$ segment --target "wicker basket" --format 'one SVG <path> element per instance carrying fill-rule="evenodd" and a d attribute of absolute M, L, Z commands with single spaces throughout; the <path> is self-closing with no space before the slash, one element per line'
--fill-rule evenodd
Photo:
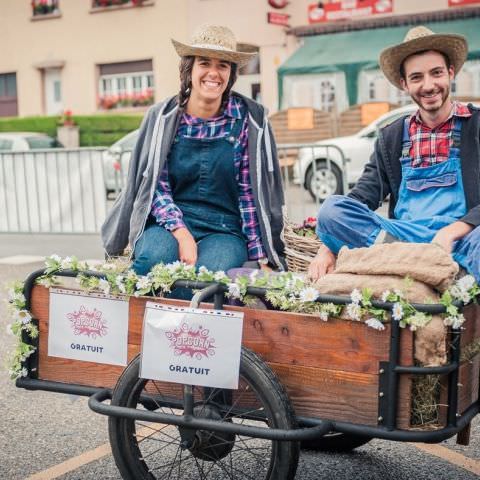
<path fill-rule="evenodd" d="M 284 231 L 285 251 L 288 270 L 295 272 L 306 272 L 313 258 L 317 253 L 322 242 L 316 237 L 307 237 L 301 236 L 295 233 L 290 222 L 285 221 Z"/>

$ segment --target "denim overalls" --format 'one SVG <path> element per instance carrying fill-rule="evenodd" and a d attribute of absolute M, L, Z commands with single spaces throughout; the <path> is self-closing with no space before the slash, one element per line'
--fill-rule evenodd
<path fill-rule="evenodd" d="M 202 266 L 214 271 L 240 267 L 248 259 L 246 239 L 243 234 L 239 203 L 238 173 L 234 163 L 234 145 L 238 142 L 244 119 L 237 119 L 229 136 L 220 138 L 190 138 L 176 136 L 167 159 L 170 186 L 174 203 L 182 211 L 184 222 L 197 243 L 198 249 L 197 267 Z M 133 269 L 138 273 L 145 274 L 157 263 L 171 263 L 178 260 L 178 243 L 171 233 L 157 224 L 154 219 L 150 219 L 135 248 Z"/>
<path fill-rule="evenodd" d="M 395 219 L 387 219 L 368 209 L 368 207 L 355 199 L 344 196 L 332 196 L 325 201 L 320 210 L 317 225 L 317 233 L 320 239 L 336 254 L 344 244 L 350 248 L 370 246 L 374 243 L 380 231 L 384 230 L 401 241 L 423 243 L 429 243 L 439 230 L 463 217 L 467 210 L 463 186 L 461 163 L 459 154 L 461 128 L 462 124 L 460 118 L 455 118 L 452 136 L 453 141 L 446 161 L 426 167 L 412 167 L 409 153 L 412 145 L 409 135 L 409 118 L 404 121 L 401 162 L 402 174 L 398 200 L 394 211 Z M 479 260 L 480 256 L 480 229 L 476 228 L 466 236 L 453 244 L 453 258 L 479 280 L 480 276 Z"/>

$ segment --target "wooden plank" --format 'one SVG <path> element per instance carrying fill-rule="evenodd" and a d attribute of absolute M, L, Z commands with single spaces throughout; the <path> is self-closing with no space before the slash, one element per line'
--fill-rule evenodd
<path fill-rule="evenodd" d="M 390 339 L 389 326 L 382 333 L 361 323 L 335 319 L 324 322 L 312 315 L 224 306 L 226 310 L 244 311 L 243 344 L 261 355 L 266 361 L 285 364 L 311 366 L 364 373 L 378 373 L 378 362 L 388 360 L 389 344 Z M 130 298 L 130 320 L 129 343 L 140 344 L 144 310 L 146 301 L 155 301 L 159 303 L 166 302 L 162 299 L 156 300 L 146 297 Z M 413 348 L 413 336 L 408 329 L 402 332 L 401 353 L 402 351 L 402 364 L 411 364 Z"/>
<path fill-rule="evenodd" d="M 290 398 L 293 403 L 296 415 L 338 420 L 369 425 L 377 426 L 378 408 L 378 375 L 355 373 L 301 366 L 269 363 L 270 367 L 276 372 L 287 391 Z"/>

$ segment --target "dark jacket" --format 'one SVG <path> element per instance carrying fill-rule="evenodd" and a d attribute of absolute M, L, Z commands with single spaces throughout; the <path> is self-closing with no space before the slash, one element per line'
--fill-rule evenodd
<path fill-rule="evenodd" d="M 372 210 L 376 210 L 385 198 L 390 194 L 389 217 L 394 219 L 394 210 L 397 202 L 402 175 L 400 162 L 404 116 L 379 131 L 373 154 L 362 175 L 348 196 L 356 199 L 367 205 Z M 459 220 L 477 227 L 480 223 L 480 110 L 470 104 L 469 107 L 472 112 L 472 116 L 463 120 L 461 135 L 460 155 L 462 170 L 462 176 L 467 208 L 467 214 Z"/>
<path fill-rule="evenodd" d="M 101 231 L 104 248 L 109 255 L 121 255 L 128 243 L 134 248 L 136 242 L 142 234 L 151 209 L 152 201 L 159 174 L 162 170 L 177 130 L 180 118 L 180 112 L 175 96 L 151 107 L 145 116 L 139 131 L 139 136 L 131 157 L 126 185 L 108 214 Z M 248 144 L 250 179 L 260 227 L 262 242 L 270 262 L 275 267 L 283 269 L 281 257 L 285 248 L 282 239 L 284 198 L 281 175 L 274 138 L 265 108 L 250 99 L 235 93 L 244 100 L 248 110 Z"/>

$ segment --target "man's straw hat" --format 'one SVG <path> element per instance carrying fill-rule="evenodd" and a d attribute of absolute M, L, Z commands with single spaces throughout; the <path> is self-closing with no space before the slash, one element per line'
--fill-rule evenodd
<path fill-rule="evenodd" d="M 468 51 L 467 41 L 462 35 L 454 34 L 436 34 L 429 29 L 423 26 L 419 26 L 409 30 L 401 44 L 390 47 L 383 50 L 380 55 L 380 66 L 383 72 L 390 82 L 400 89 L 402 88 L 400 80 L 401 79 L 400 68 L 405 59 L 411 55 L 417 53 L 424 51 L 433 50 L 443 53 L 449 58 L 451 64 L 454 68 L 455 75 L 459 72 L 466 59 Z"/>
<path fill-rule="evenodd" d="M 210 58 L 215 58 L 228 61 L 242 66 L 248 63 L 257 53 L 251 53 L 241 52 L 237 50 L 237 43 L 234 35 L 232 31 L 226 27 L 213 25 L 206 25 L 198 28 L 191 39 L 190 44 L 184 44 L 172 39 L 172 43 L 179 56 L 200 56 Z"/>

